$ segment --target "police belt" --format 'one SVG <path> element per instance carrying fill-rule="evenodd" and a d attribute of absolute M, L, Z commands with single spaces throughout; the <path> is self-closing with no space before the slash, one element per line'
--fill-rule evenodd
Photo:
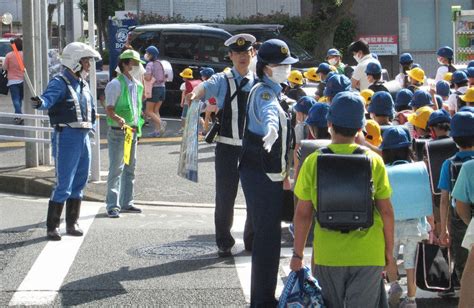
<path fill-rule="evenodd" d="M 217 142 L 230 145 L 237 146 L 242 146 L 242 141 L 241 139 L 237 139 L 226 137 L 219 135 L 216 138 L 216 142 Z"/>
<path fill-rule="evenodd" d="M 92 129 L 92 123 L 90 122 L 74 122 L 70 123 L 59 123 L 54 125 L 55 130 L 60 131 L 62 131 L 63 128 L 66 127 L 77 129 Z"/>

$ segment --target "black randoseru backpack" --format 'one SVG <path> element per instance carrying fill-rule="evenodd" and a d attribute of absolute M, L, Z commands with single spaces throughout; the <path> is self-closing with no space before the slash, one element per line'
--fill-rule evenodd
<path fill-rule="evenodd" d="M 317 158 L 317 205 L 316 218 L 322 228 L 345 232 L 359 229 L 370 228 L 373 224 L 373 211 L 374 201 L 372 196 L 373 190 L 371 159 L 365 154 L 365 150 L 359 147 L 351 154 L 335 154 L 328 148 L 324 148 L 320 150 L 321 154 Z"/>

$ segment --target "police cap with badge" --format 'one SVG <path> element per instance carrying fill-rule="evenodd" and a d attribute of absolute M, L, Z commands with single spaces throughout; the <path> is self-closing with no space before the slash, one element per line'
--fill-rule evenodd
<path fill-rule="evenodd" d="M 232 51 L 238 52 L 247 51 L 251 49 L 254 42 L 255 43 L 256 42 L 256 38 L 252 35 L 250 34 L 243 33 L 232 36 L 224 42 L 225 46 L 229 47 L 229 50 Z"/>

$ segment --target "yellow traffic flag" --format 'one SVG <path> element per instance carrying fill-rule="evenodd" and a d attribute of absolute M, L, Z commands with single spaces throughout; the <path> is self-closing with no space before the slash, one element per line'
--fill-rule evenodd
<path fill-rule="evenodd" d="M 123 155 L 124 163 L 127 165 L 129 165 L 130 161 L 131 150 L 133 138 L 134 129 L 131 127 L 127 125 L 124 125 L 125 132 L 124 147 L 124 157 Z"/>

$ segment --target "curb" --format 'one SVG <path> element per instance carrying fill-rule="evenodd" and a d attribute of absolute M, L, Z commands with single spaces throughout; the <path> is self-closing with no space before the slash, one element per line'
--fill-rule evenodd
<path fill-rule="evenodd" d="M 53 181 L 37 176 L 23 176 L 9 173 L 11 174 L 0 174 L 0 192 L 16 194 L 32 195 L 40 197 L 49 198 L 53 189 L 54 183 Z M 197 203 L 185 202 L 163 201 L 157 201 L 135 200 L 135 204 L 150 206 L 175 207 L 188 208 L 215 208 L 215 203 Z M 100 202 L 105 203 L 105 196 L 96 193 L 88 190 L 86 185 L 83 197 L 84 201 Z M 246 206 L 241 204 L 237 204 L 233 207 L 236 209 L 246 209 Z"/>

